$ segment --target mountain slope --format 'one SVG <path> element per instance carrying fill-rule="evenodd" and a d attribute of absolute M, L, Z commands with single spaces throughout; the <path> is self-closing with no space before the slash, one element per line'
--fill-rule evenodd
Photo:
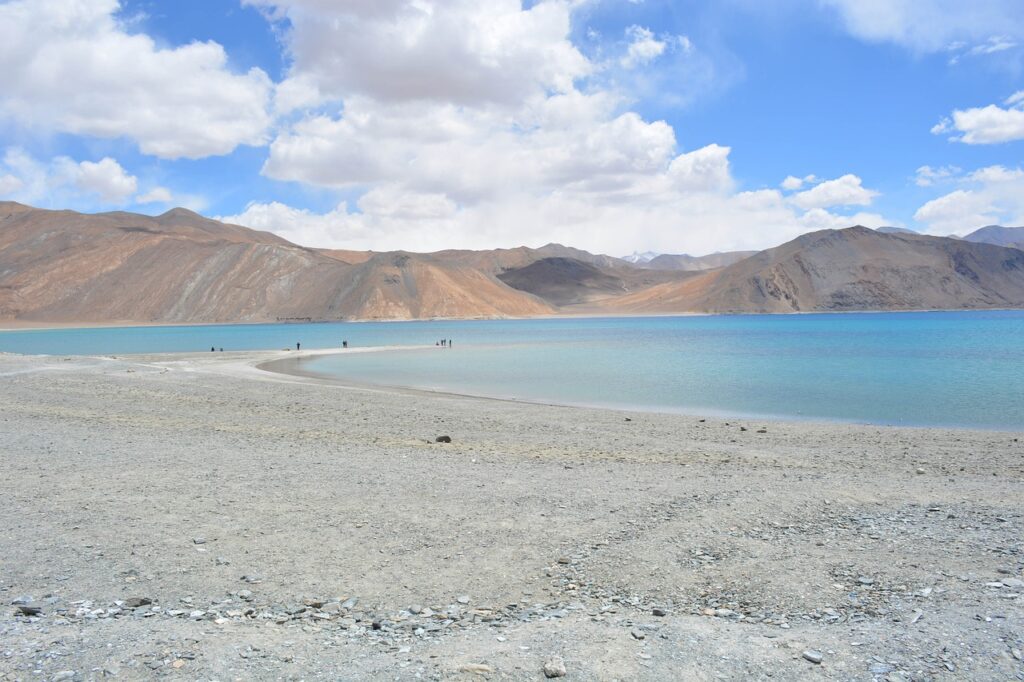
<path fill-rule="evenodd" d="M 981 228 L 963 237 L 964 240 L 976 243 L 985 243 L 1024 249 L 1024 227 L 1006 227 L 995 225 Z"/>
<path fill-rule="evenodd" d="M 702 256 L 691 256 L 687 254 L 662 254 L 645 263 L 643 267 L 654 269 L 689 271 L 704 271 L 728 266 L 754 255 L 758 251 L 736 251 L 732 252 L 719 252 Z"/>
<path fill-rule="evenodd" d="M 0 319 L 64 322 L 197 322 L 314 319 L 509 316 L 553 313 L 551 306 L 478 270 L 412 255 L 332 253 L 297 246 L 272 234 L 212 221 L 179 208 L 156 218 L 126 213 L 87 215 L 66 211 L 47 211 L 10 203 L 0 203 Z"/>
<path fill-rule="evenodd" d="M 884 234 L 860 226 L 841 230 L 827 230 L 808 234 L 722 269 L 705 273 L 684 282 L 664 284 L 614 300 L 608 307 L 619 312 L 768 312 L 998 308 L 1024 306 L 1024 252 L 997 246 L 922 235 Z"/>

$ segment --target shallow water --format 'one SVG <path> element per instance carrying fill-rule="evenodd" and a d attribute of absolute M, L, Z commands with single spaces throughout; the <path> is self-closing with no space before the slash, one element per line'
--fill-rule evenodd
<path fill-rule="evenodd" d="M 452 338 L 454 347 L 316 357 L 303 362 L 304 371 L 355 382 L 410 387 L 524 400 L 706 414 L 775 416 L 910 425 L 938 425 L 1024 429 L 1024 311 L 717 316 L 370 323 L 338 323 L 89 329 L 0 332 L 0 350 L 25 353 L 98 354 L 208 350 L 211 345 L 229 350 L 294 347 L 297 340 L 306 348 L 338 347 L 346 339 L 352 347 L 432 344 L 439 338 Z"/>

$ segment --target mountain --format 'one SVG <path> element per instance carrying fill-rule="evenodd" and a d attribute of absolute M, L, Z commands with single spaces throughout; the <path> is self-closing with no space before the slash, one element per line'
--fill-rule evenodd
<path fill-rule="evenodd" d="M 908 228 L 889 226 L 883 226 L 876 228 L 876 231 L 885 234 L 920 234 L 917 232 Z"/>
<path fill-rule="evenodd" d="M 634 252 L 627 256 L 625 256 L 620 259 L 634 265 L 642 265 L 648 263 L 655 258 L 659 256 L 659 254 L 649 251 L 644 252 Z"/>
<path fill-rule="evenodd" d="M 1024 251 L 946 238 L 904 234 L 887 234 L 859 226 L 840 230 L 826 230 L 807 234 L 780 246 L 762 252 L 723 269 L 711 271 L 679 283 L 667 283 L 618 298 L 609 304 L 609 309 L 620 312 L 675 312 L 680 311 L 777 313 L 807 311 L 951 309 L 1024 307 Z"/>
<path fill-rule="evenodd" d="M 686 254 L 663 254 L 656 257 L 647 262 L 644 267 L 655 269 L 690 271 L 701 271 L 714 269 L 727 266 L 751 256 L 758 252 L 754 251 L 735 251 L 733 252 L 718 252 L 711 254 L 697 257 Z"/>
<path fill-rule="evenodd" d="M 307 320 L 517 317 L 571 313 L 793 312 L 798 311 L 1024 307 L 1024 250 L 986 243 L 897 232 L 887 233 L 859 227 L 810 233 L 775 248 L 753 254 L 738 252 L 689 259 L 689 255 L 657 267 L 658 256 L 641 268 L 620 259 L 555 244 L 484 251 L 450 250 L 433 253 L 378 252 L 314 249 L 295 245 L 273 234 L 218 222 L 179 208 L 154 217 L 118 212 L 91 215 L 38 209 L 0 201 L 0 321 L 51 323 L 184 323 Z M 1000 239 L 1023 228 L 984 229 L 970 237 Z"/>
<path fill-rule="evenodd" d="M 597 302 L 638 291 L 642 291 L 659 284 L 678 281 L 686 277 L 687 273 L 681 273 L 646 270 L 625 266 L 601 268 L 593 264 L 570 258 L 554 257 L 537 260 L 521 268 L 507 270 L 497 275 L 498 279 L 514 289 L 527 292 L 556 306 L 564 307 Z"/>
<path fill-rule="evenodd" d="M 418 254 L 319 251 L 295 245 L 275 235 L 212 221 L 179 208 L 154 218 L 122 212 L 93 215 L 36 209 L 9 202 L 0 202 L 0 319 L 51 322 L 201 322 L 297 319 L 398 319 L 440 317 L 517 316 L 549 314 L 555 311 L 548 303 L 507 286 L 482 270 Z"/>
<path fill-rule="evenodd" d="M 964 240 L 976 243 L 984 243 L 1012 247 L 1020 249 L 1024 249 L 1024 227 L 1006 227 L 995 225 L 991 225 L 979 229 L 963 237 Z"/>

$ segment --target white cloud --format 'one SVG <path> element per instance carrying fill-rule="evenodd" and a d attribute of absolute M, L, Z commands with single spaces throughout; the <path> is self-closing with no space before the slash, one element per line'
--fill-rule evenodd
<path fill-rule="evenodd" d="M 559 241 L 609 253 L 628 252 L 640 247 L 663 251 L 692 251 L 769 246 L 806 231 L 808 222 L 838 224 L 853 218 L 824 211 L 805 218 L 803 209 L 772 189 L 739 193 L 729 167 L 730 148 L 715 144 L 680 151 L 672 126 L 625 109 L 629 99 L 614 81 L 624 72 L 619 58 L 591 64 L 570 42 L 570 17 L 576 0 L 542 0 L 525 9 L 519 0 L 489 2 L 416 0 L 335 3 L 324 0 L 250 0 L 278 18 L 293 61 L 286 81 L 277 91 L 276 109 L 293 113 L 272 142 L 262 174 L 280 180 L 362 194 L 358 200 L 319 214 L 276 202 L 254 202 L 228 220 L 276 232 L 303 245 L 380 249 L 488 248 Z M 685 37 L 657 38 L 647 28 L 629 28 L 626 60 L 631 85 L 648 74 L 654 60 L 670 52 L 687 58 L 693 47 Z"/>
<path fill-rule="evenodd" d="M 23 188 L 24 184 L 19 178 L 11 174 L 6 174 L 4 175 L 0 175 L 0 198 L 5 198 L 13 195 Z"/>
<path fill-rule="evenodd" d="M 973 44 L 980 54 L 986 49 L 996 52 L 1006 48 L 1000 46 L 1024 37 L 1024 17 L 1019 0 L 974 0 L 967 2 L 960 0 L 818 0 L 823 6 L 835 8 L 851 35 L 873 42 L 891 42 L 918 52 L 937 52 L 949 49 L 951 45 L 959 51 Z"/>
<path fill-rule="evenodd" d="M 223 47 L 213 42 L 198 42 L 175 48 L 162 48 L 146 35 L 126 32 L 113 16 L 119 7 L 118 0 L 15 0 L 0 4 L 0 70 L 4 75 L 4 85 L 0 92 L 0 116 L 30 128 L 106 138 L 128 137 L 145 153 L 165 158 L 194 158 L 228 153 L 241 144 L 264 144 L 271 120 L 267 110 L 273 83 L 258 68 L 243 74 L 231 73 Z"/>
<path fill-rule="evenodd" d="M 915 179 L 915 184 L 920 187 L 926 187 L 949 180 L 958 176 L 961 172 L 961 168 L 954 166 L 944 166 L 936 168 L 926 165 L 917 168 Z"/>
<path fill-rule="evenodd" d="M 985 225 L 994 224 L 1014 225 L 1024 223 L 1024 171 L 1020 168 L 1008 168 L 996 165 L 978 169 L 961 177 L 959 181 L 962 187 L 930 201 L 921 206 L 915 214 L 913 219 L 925 225 L 927 231 L 934 234 L 954 234 L 963 235 Z"/>
<path fill-rule="evenodd" d="M 402 0 L 335 2 L 320 0 L 244 0 L 250 4 L 270 9 L 273 17 L 288 21 L 285 37 L 292 64 L 290 77 L 281 87 L 287 91 L 300 90 L 305 96 L 296 98 L 308 104 L 314 92 L 326 101 L 359 94 L 384 102 L 427 100 L 468 105 L 495 104 L 514 106 L 522 100 L 549 92 L 571 91 L 574 80 L 587 74 L 593 67 L 568 38 L 573 1 L 546 0 L 524 10 L 520 0 Z"/>
<path fill-rule="evenodd" d="M 137 191 L 137 178 L 127 173 L 116 160 L 106 157 L 97 162 L 83 161 L 78 163 L 66 158 L 58 159 L 56 163 L 59 174 L 66 178 L 65 182 L 85 194 L 95 194 L 106 204 L 122 204 Z"/>
<path fill-rule="evenodd" d="M 37 159 L 21 148 L 12 147 L 5 150 L 0 163 L 0 197 L 46 207 L 63 208 L 72 204 L 82 205 L 87 208 L 122 206 L 149 201 L 145 196 L 170 197 L 168 190 L 158 187 L 141 197 L 133 199 L 138 187 L 138 179 L 127 171 L 114 158 L 106 157 L 94 162 L 89 160 L 77 161 L 65 156 L 59 156 L 46 161 Z"/>
<path fill-rule="evenodd" d="M 780 185 L 784 190 L 793 191 L 799 189 L 804 185 L 804 179 L 790 175 L 785 178 Z"/>
<path fill-rule="evenodd" d="M 626 35 L 629 40 L 626 54 L 621 58 L 620 63 L 624 68 L 631 69 L 649 63 L 664 53 L 667 47 L 666 43 L 655 38 L 653 33 L 647 28 L 636 25 L 626 28 Z"/>
<path fill-rule="evenodd" d="M 852 174 L 847 174 L 836 179 L 824 181 L 809 189 L 790 196 L 790 201 L 797 206 L 804 209 L 826 208 L 838 206 L 869 205 L 879 192 L 862 187 L 862 178 Z"/>
<path fill-rule="evenodd" d="M 954 111 L 951 117 L 943 119 L 930 130 L 934 134 L 955 133 L 950 139 L 968 144 L 994 144 L 1024 139 L 1024 91 L 1011 95 L 1005 102 L 1005 108 L 994 104 L 983 107 Z"/>
<path fill-rule="evenodd" d="M 137 197 L 135 201 L 139 204 L 148 204 L 153 203 L 170 204 L 173 200 L 173 194 L 166 188 L 158 186 L 153 188 Z"/>

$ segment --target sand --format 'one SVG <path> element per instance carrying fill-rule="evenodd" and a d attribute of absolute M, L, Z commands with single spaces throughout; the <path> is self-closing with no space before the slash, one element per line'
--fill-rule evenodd
<path fill-rule="evenodd" d="M 296 355 L 279 352 L 77 358 L 0 356 L 0 679 L 440 679 L 540 680 L 564 663 L 568 680 L 1024 679 L 1024 532 L 1024 434 L 1003 432 L 732 420 L 547 406 L 407 391 L 355 387 L 262 371 L 255 365 Z M 21 614 L 23 604 L 41 609 L 39 616 Z"/>

